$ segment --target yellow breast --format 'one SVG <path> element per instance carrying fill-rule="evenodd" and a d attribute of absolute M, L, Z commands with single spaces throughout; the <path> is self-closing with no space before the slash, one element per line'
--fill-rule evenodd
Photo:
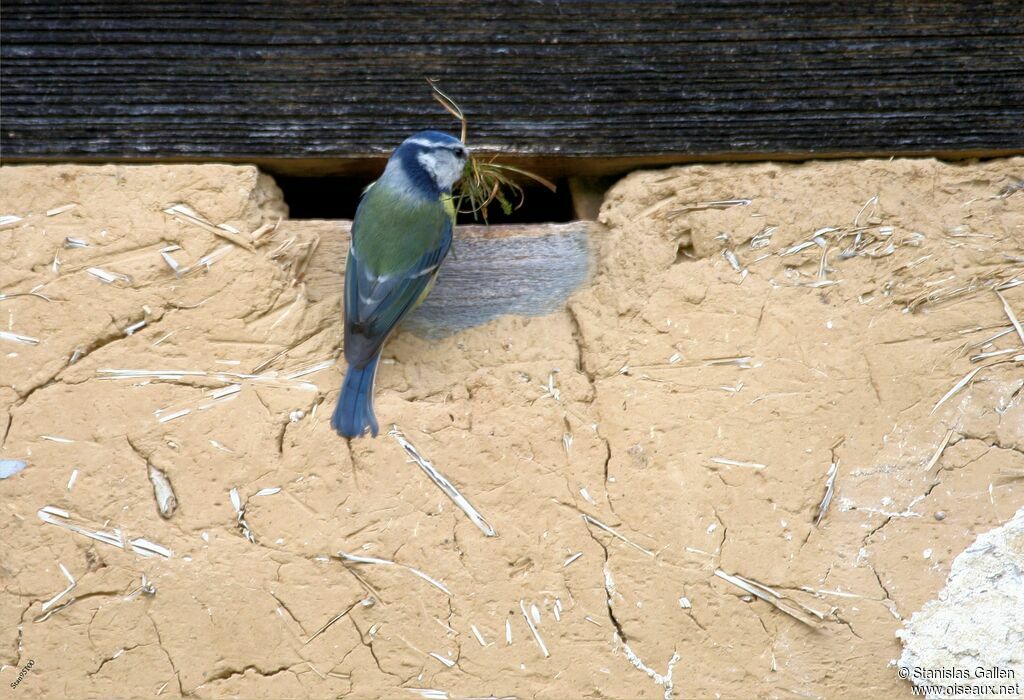
<path fill-rule="evenodd" d="M 442 194 L 441 201 L 447 214 L 454 225 L 456 217 L 455 203 L 453 197 L 449 194 Z"/>

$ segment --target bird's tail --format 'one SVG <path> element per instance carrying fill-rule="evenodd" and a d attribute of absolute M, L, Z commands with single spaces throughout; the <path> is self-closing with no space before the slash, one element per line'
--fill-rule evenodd
<path fill-rule="evenodd" d="M 332 426 L 341 436 L 352 438 L 361 436 L 368 428 L 373 436 L 377 435 L 379 427 L 373 410 L 373 400 L 374 380 L 380 355 L 379 353 L 363 367 L 359 368 L 350 365 L 347 369 L 337 405 L 332 417 Z"/>

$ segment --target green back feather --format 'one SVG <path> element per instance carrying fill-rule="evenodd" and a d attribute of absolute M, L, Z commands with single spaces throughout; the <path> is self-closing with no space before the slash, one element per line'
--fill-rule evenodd
<path fill-rule="evenodd" d="M 377 274 L 385 275 L 409 270 L 428 252 L 438 247 L 452 222 L 444 199 L 430 201 L 401 195 L 388 187 L 376 184 L 368 189 L 359 206 L 353 229 L 354 246 L 361 261 Z"/>

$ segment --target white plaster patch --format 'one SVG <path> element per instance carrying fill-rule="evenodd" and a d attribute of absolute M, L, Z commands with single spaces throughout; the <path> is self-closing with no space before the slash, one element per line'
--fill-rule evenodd
<path fill-rule="evenodd" d="M 982 535 L 955 559 L 945 585 L 939 596 L 913 615 L 896 634 L 903 641 L 904 649 L 897 665 L 901 679 L 906 676 L 918 686 L 973 683 L 982 684 L 1018 683 L 1024 676 L 1024 507 L 1009 522 Z M 997 669 L 1014 675 L 1002 680 L 978 675 L 978 669 Z M 942 680 L 942 673 L 957 673 L 957 680 Z"/>

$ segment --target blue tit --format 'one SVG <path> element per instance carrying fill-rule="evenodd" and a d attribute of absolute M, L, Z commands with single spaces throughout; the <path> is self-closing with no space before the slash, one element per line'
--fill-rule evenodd
<path fill-rule="evenodd" d="M 353 221 L 344 292 L 344 353 L 348 367 L 331 424 L 340 435 L 349 438 L 360 436 L 368 430 L 376 437 L 379 428 L 373 409 L 374 380 L 384 342 L 403 318 L 427 296 L 451 244 L 455 214 L 451 191 L 460 178 L 468 157 L 468 150 L 458 138 L 435 131 L 422 131 L 405 140 L 392 154 L 381 177 L 364 192 Z"/>

